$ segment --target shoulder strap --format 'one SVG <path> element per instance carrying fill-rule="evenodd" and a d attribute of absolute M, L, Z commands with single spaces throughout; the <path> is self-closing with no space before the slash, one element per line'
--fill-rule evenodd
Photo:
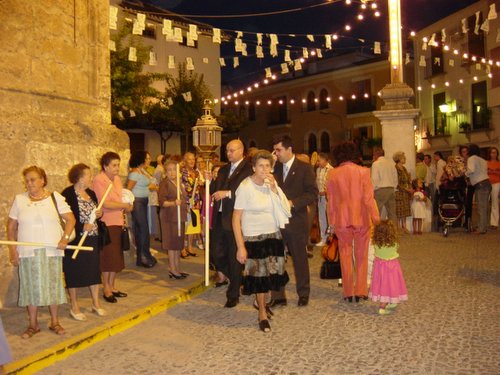
<path fill-rule="evenodd" d="M 60 212 L 59 214 L 57 203 L 55 197 L 54 192 L 51 193 L 51 198 L 57 213 L 59 218 L 60 224 L 64 231 L 65 225 L 63 221 Z"/>

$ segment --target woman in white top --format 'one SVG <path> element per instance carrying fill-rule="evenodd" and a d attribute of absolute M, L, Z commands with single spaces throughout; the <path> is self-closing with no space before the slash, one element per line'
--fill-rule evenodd
<path fill-rule="evenodd" d="M 265 296 L 271 290 L 279 290 L 288 282 L 289 278 L 285 268 L 284 246 L 280 230 L 284 227 L 291 215 L 289 202 L 284 193 L 278 186 L 271 172 L 272 156 L 267 150 L 260 150 L 252 158 L 254 174 L 242 181 L 236 192 L 236 199 L 234 207 L 232 222 L 234 234 L 237 246 L 237 258 L 239 262 L 245 265 L 243 277 L 243 288 L 242 293 L 246 295 L 255 294 L 259 313 L 259 326 L 262 331 L 266 332 L 270 331 L 269 319 L 272 312 L 266 307 Z"/>
<path fill-rule="evenodd" d="M 8 239 L 12 241 L 45 243 L 54 245 L 45 247 L 23 246 L 9 246 L 10 262 L 15 266 L 19 266 L 19 274 L 20 284 L 18 305 L 27 307 L 29 318 L 29 326 L 21 337 L 27 339 L 40 331 L 37 319 L 38 306 L 49 306 L 51 321 L 49 329 L 59 335 L 65 334 L 65 330 L 58 322 L 58 305 L 66 302 L 66 295 L 63 287 L 62 270 L 62 258 L 76 221 L 70 208 L 63 197 L 57 192 L 51 193 L 45 189 L 47 182 L 45 171 L 41 168 L 36 166 L 30 166 L 23 171 L 24 180 L 27 192 L 17 195 L 10 210 L 7 228 Z M 64 221 L 64 228 L 61 227 L 60 216 Z"/>

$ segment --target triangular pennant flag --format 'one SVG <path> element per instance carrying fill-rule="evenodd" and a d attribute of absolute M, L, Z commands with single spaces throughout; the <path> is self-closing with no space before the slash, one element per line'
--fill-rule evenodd
<path fill-rule="evenodd" d="M 237 31 L 237 36 L 235 37 L 239 38 L 243 38 L 243 32 L 239 31 Z"/>
<path fill-rule="evenodd" d="M 151 51 L 150 50 L 149 57 L 149 65 L 152 66 L 156 66 L 157 64 L 157 56 L 155 52 Z"/>
<path fill-rule="evenodd" d="M 462 29 L 462 33 L 465 34 L 468 32 L 467 19 L 465 18 L 464 17 L 461 21 Z"/>
<path fill-rule="evenodd" d="M 133 23 L 132 34 L 135 35 L 142 35 L 143 33 L 144 28 L 142 28 L 142 27 L 137 20 L 134 20 Z"/>
<path fill-rule="evenodd" d="M 128 58 L 129 61 L 133 61 L 135 62 L 137 61 L 136 48 L 134 47 L 129 47 L 129 51 Z"/>
<path fill-rule="evenodd" d="M 182 43 L 183 42 L 182 29 L 177 27 L 174 27 L 174 41 L 180 43 Z"/>
<path fill-rule="evenodd" d="M 497 19 L 496 5 L 494 3 L 492 4 L 491 4 L 489 8 L 489 12 L 487 18 L 488 20 L 492 20 Z"/>
<path fill-rule="evenodd" d="M 225 61 L 225 59 L 221 57 L 220 59 L 219 57 L 219 62 L 221 67 L 225 67 L 226 66 Z"/>
<path fill-rule="evenodd" d="M 281 66 L 281 74 L 285 74 L 289 73 L 288 64 L 286 63 L 282 63 Z"/>
<path fill-rule="evenodd" d="M 435 46 L 436 44 L 436 33 L 433 33 L 428 43 L 431 46 Z"/>
<path fill-rule="evenodd" d="M 422 47 L 422 51 L 426 51 L 427 50 L 427 46 L 428 46 L 427 42 L 423 42 Z"/>
<path fill-rule="evenodd" d="M 118 10 L 118 8 L 114 6 L 109 6 L 109 28 L 112 30 L 117 30 Z"/>
<path fill-rule="evenodd" d="M 271 44 L 270 47 L 270 53 L 272 57 L 274 57 L 278 56 L 277 47 L 277 45 L 275 44 Z"/>
<path fill-rule="evenodd" d="M 139 25 L 142 29 L 146 29 L 145 28 L 146 15 L 142 13 L 137 13 L 137 21 Z"/>
<path fill-rule="evenodd" d="M 314 36 L 310 34 L 309 35 L 308 33 L 307 38 L 309 41 L 314 42 Z"/>
<path fill-rule="evenodd" d="M 213 35 L 212 39 L 213 43 L 221 44 L 221 30 L 218 28 L 213 28 Z"/>
<path fill-rule="evenodd" d="M 420 56 L 419 65 L 421 67 L 426 67 L 427 63 L 426 65 L 426 61 L 425 56 L 420 55 L 422 56 Z"/>
<path fill-rule="evenodd" d="M 302 70 L 302 65 L 300 59 L 296 59 L 294 62 L 294 70 L 297 71 Z"/>
<path fill-rule="evenodd" d="M 265 68 L 265 77 L 267 78 L 271 78 L 272 76 L 271 68 L 270 67 L 266 67 L 268 68 Z"/>
<path fill-rule="evenodd" d="M 247 50 L 247 45 L 246 43 L 242 43 L 242 50 L 241 52 L 243 56 L 247 56 L 248 55 Z"/>
<path fill-rule="evenodd" d="M 116 44 L 114 40 L 109 40 L 109 50 L 112 51 L 116 51 Z"/>
<path fill-rule="evenodd" d="M 374 44 L 374 54 L 381 54 L 381 43 L 377 41 L 375 41 Z"/>
<path fill-rule="evenodd" d="M 318 48 L 317 47 L 316 52 L 318 58 L 323 58 L 322 54 L 322 50 Z"/>
<path fill-rule="evenodd" d="M 474 34 L 479 35 L 479 27 L 480 27 L 479 23 L 481 15 L 481 12 L 479 11 L 478 10 L 475 14 L 475 21 Z"/>
<path fill-rule="evenodd" d="M 196 41 L 198 40 L 198 36 L 197 25 L 191 24 L 189 24 L 189 33 L 191 37 L 194 41 Z"/>
<path fill-rule="evenodd" d="M 454 59 L 449 59 L 448 64 L 449 62 L 449 66 L 454 67 L 455 65 Z"/>
<path fill-rule="evenodd" d="M 192 100 L 192 96 L 190 91 L 187 91 L 189 92 L 182 93 L 182 95 L 185 101 L 187 102 L 191 102 Z"/>
<path fill-rule="evenodd" d="M 270 34 L 270 39 L 272 46 L 273 44 L 275 45 L 279 44 L 278 37 L 276 34 Z"/>
<path fill-rule="evenodd" d="M 202 59 L 203 63 L 208 64 L 209 63 L 209 59 L 206 57 L 205 57 Z"/>
<path fill-rule="evenodd" d="M 291 60 L 290 54 L 290 50 L 285 50 L 284 53 L 284 61 L 286 62 L 290 62 Z"/>
<path fill-rule="evenodd" d="M 481 26 L 480 29 L 487 34 L 489 33 L 489 21 L 490 20 L 486 19 Z"/>
<path fill-rule="evenodd" d="M 325 47 L 330 50 L 332 49 L 332 38 L 330 34 L 326 34 L 328 35 L 325 35 Z"/>
<path fill-rule="evenodd" d="M 162 34 L 165 35 L 172 35 L 173 33 L 172 25 L 172 21 L 167 19 L 164 19 L 163 21 Z"/>
<path fill-rule="evenodd" d="M 241 52 L 242 50 L 242 43 L 243 43 L 242 39 L 237 38 L 236 40 L 235 38 L 235 51 L 237 52 Z"/>
<path fill-rule="evenodd" d="M 175 63 L 175 56 L 173 55 L 169 55 L 168 58 L 168 69 L 174 69 L 176 68 Z"/>
<path fill-rule="evenodd" d="M 195 42 L 190 33 L 187 33 L 186 36 L 186 45 L 189 47 L 193 47 L 195 46 Z"/>
<path fill-rule="evenodd" d="M 239 66 L 239 59 L 236 55 L 234 58 L 233 56 L 233 68 L 235 68 Z"/>
<path fill-rule="evenodd" d="M 303 54 L 303 58 L 307 59 L 309 57 L 309 53 L 307 48 L 305 47 L 304 46 L 302 50 Z"/>
<path fill-rule="evenodd" d="M 256 47 L 256 57 L 259 58 L 264 58 L 263 47 L 259 45 L 257 46 Z"/>
<path fill-rule="evenodd" d="M 405 65 L 409 64 L 411 61 L 410 57 L 410 53 L 406 53 L 405 58 Z"/>
<path fill-rule="evenodd" d="M 263 35 L 262 33 L 258 33 L 256 34 L 257 38 L 257 45 L 261 46 L 262 44 L 262 39 Z"/>
<path fill-rule="evenodd" d="M 186 57 L 186 69 L 189 70 L 194 70 L 195 68 L 194 69 L 193 59 L 190 57 Z"/>
<path fill-rule="evenodd" d="M 444 27 L 441 31 L 441 39 L 442 43 L 446 43 L 446 37 L 447 37 L 446 33 L 446 29 Z"/>
<path fill-rule="evenodd" d="M 171 97 L 167 97 L 167 104 L 170 106 L 172 106 L 174 103 L 172 98 Z"/>

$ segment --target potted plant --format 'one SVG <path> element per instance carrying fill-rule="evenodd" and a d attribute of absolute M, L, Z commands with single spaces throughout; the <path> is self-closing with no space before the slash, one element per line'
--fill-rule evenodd
<path fill-rule="evenodd" d="M 464 133 L 467 133 L 471 131 L 471 124 L 468 122 L 464 121 L 460 123 L 459 126 L 460 131 Z"/>

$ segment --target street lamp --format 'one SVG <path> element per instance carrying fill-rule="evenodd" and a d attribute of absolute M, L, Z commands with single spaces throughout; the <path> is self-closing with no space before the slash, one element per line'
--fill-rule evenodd
<path fill-rule="evenodd" d="M 192 127 L 193 137 L 193 144 L 199 154 L 204 158 L 207 170 L 207 172 L 210 172 L 210 164 L 211 154 L 217 150 L 221 144 L 221 136 L 222 128 L 217 124 L 217 120 L 211 115 L 211 101 L 205 98 L 203 109 L 203 115 L 197 120 L 196 125 Z M 210 221 L 210 217 L 208 207 L 210 203 L 210 181 L 207 179 L 205 187 L 205 257 L 205 285 L 209 286 L 209 265 L 210 239 L 209 235 Z"/>

